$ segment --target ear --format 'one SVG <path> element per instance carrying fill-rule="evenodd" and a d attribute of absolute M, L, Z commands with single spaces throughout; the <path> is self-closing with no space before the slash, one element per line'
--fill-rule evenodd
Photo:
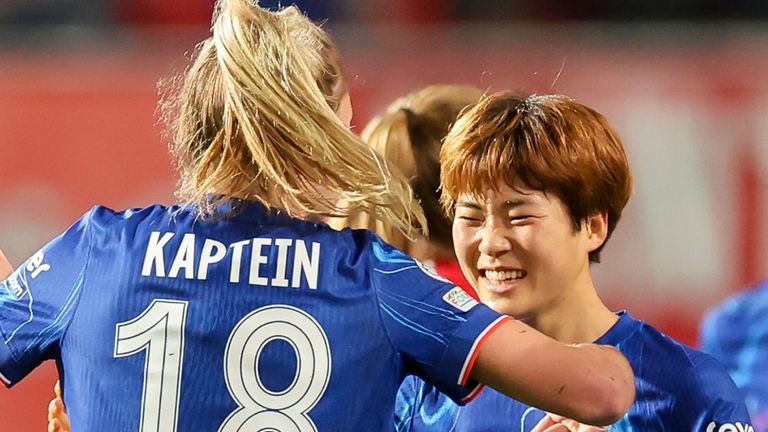
<path fill-rule="evenodd" d="M 587 234 L 587 239 L 588 251 L 591 252 L 603 245 L 608 235 L 608 215 L 605 211 L 604 212 L 596 213 L 588 217 L 584 223 Z"/>

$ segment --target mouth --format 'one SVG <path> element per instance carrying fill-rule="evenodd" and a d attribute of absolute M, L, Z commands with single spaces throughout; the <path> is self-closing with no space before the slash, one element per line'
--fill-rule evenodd
<path fill-rule="evenodd" d="M 494 270 L 487 269 L 483 270 L 480 270 L 480 278 L 485 288 L 489 291 L 496 294 L 502 294 L 510 292 L 517 286 L 519 282 L 527 276 L 527 272 L 523 270 Z"/>

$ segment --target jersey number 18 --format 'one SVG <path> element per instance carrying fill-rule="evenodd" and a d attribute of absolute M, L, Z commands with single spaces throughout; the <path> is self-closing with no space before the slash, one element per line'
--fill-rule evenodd
<path fill-rule="evenodd" d="M 240 320 L 230 334 L 224 356 L 224 374 L 230 394 L 239 407 L 226 418 L 219 428 L 219 432 L 254 431 L 302 432 L 316 432 L 316 428 L 308 413 L 321 398 L 327 387 L 331 370 L 331 355 L 327 336 L 317 321 L 303 310 L 287 305 L 270 305 L 255 310 Z M 116 325 L 114 357 L 127 357 L 146 349 L 140 425 L 140 432 L 177 431 L 178 413 L 184 350 L 184 333 L 188 302 L 175 300 L 156 299 L 136 318 Z M 280 392 L 272 392 L 264 386 L 258 373 L 259 356 L 268 342 L 280 339 L 293 346 L 297 359 L 296 372 L 292 384 Z"/>

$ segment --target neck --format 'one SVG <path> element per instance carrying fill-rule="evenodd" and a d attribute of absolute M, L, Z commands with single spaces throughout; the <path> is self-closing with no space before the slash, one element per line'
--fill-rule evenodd
<path fill-rule="evenodd" d="M 578 284 L 575 289 L 570 290 L 550 307 L 535 313 L 527 317 L 521 317 L 522 321 L 543 333 L 563 343 L 591 343 L 603 335 L 618 321 L 618 317 L 606 306 L 598 296 L 590 276 L 584 283 Z"/>

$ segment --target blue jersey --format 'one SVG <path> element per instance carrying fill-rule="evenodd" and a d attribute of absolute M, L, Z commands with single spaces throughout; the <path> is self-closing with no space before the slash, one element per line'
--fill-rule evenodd
<path fill-rule="evenodd" d="M 327 226 L 289 218 L 251 202 L 227 220 L 200 221 L 192 211 L 160 206 L 117 212 L 98 206 L 31 258 L 0 286 L 0 376 L 7 386 L 15 383 L 46 359 L 56 359 L 62 374 L 64 395 L 74 431 L 163 431 L 390 431 L 397 389 L 404 376 L 416 373 L 460 402 L 476 394 L 480 386 L 467 380 L 481 339 L 507 319 L 475 301 L 459 289 L 365 230 L 334 231 Z"/>
<path fill-rule="evenodd" d="M 596 342 L 616 346 L 628 359 L 636 375 L 636 400 L 626 415 L 609 429 L 613 431 L 728 432 L 752 432 L 749 417 L 740 394 L 722 367 L 717 361 L 670 338 L 644 322 L 635 319 L 628 313 L 622 312 L 618 322 Z M 401 386 L 396 407 L 396 432 L 449 431 L 454 432 L 529 431 L 545 416 L 545 412 L 508 398 L 488 388 L 471 404 L 460 408 L 432 385 L 410 376 Z"/>
<path fill-rule="evenodd" d="M 701 337 L 701 349 L 721 361 L 738 387 L 744 391 L 747 408 L 750 412 L 755 430 L 759 432 L 768 432 L 768 280 L 763 284 L 731 298 L 709 312 L 703 321 Z"/>

